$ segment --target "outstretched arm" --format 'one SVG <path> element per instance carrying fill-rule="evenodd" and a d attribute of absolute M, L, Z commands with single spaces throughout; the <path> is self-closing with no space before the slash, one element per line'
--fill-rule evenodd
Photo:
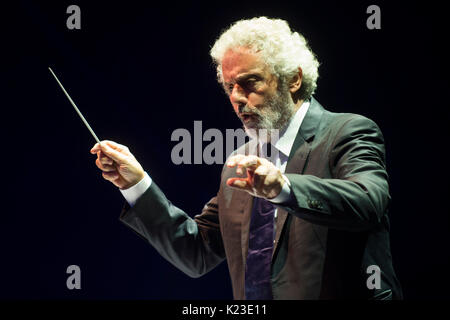
<path fill-rule="evenodd" d="M 192 277 L 198 277 L 208 272 L 224 260 L 225 255 L 219 227 L 217 202 L 214 196 L 204 207 L 201 214 L 192 219 L 182 210 L 170 202 L 156 184 L 153 182 L 147 190 L 137 201 L 133 208 L 126 204 L 120 216 L 120 220 L 146 240 L 166 259 L 182 271 Z"/>
<path fill-rule="evenodd" d="M 153 180 L 149 188 L 140 196 L 132 207 L 127 202 L 120 216 L 120 220 L 155 247 L 158 252 L 170 262 L 191 277 L 199 277 L 210 270 L 225 259 L 225 255 L 219 226 L 217 200 L 213 197 L 204 207 L 202 213 L 193 219 L 180 209 L 170 202 Z M 127 189 L 140 182 L 146 174 L 139 163 L 126 147 L 111 141 L 102 141 L 100 145 L 96 144 L 91 150 L 92 154 L 97 154 L 96 165 L 102 170 L 102 174 L 105 179 L 122 189 Z"/>

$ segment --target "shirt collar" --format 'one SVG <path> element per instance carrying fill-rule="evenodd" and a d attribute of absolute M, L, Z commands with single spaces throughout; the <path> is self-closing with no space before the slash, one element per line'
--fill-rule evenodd
<path fill-rule="evenodd" d="M 300 107 L 294 115 L 290 120 L 283 130 L 281 130 L 279 138 L 275 141 L 272 141 L 272 145 L 279 151 L 287 157 L 289 157 L 292 147 L 301 125 L 310 105 L 310 101 L 304 101 Z"/>

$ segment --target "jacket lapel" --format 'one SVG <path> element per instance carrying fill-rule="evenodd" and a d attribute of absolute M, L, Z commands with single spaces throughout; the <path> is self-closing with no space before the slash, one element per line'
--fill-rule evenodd
<path fill-rule="evenodd" d="M 303 174 L 311 151 L 311 143 L 317 131 L 324 109 L 314 98 L 311 98 L 310 105 L 296 137 L 290 153 L 288 162 L 286 168 L 285 173 L 294 173 Z M 284 209 L 278 208 L 277 212 L 275 241 L 272 256 L 273 259 L 279 242 L 280 236 L 286 221 L 288 214 Z"/>
<path fill-rule="evenodd" d="M 290 153 L 285 173 L 303 173 L 311 150 L 311 142 L 314 137 L 324 110 L 317 100 L 311 97 L 311 102 L 307 112 L 297 135 Z M 253 203 L 253 196 L 245 192 L 239 192 L 239 195 L 235 195 L 240 200 L 235 202 L 241 207 L 236 209 L 243 213 L 241 224 L 241 234 L 242 254 L 245 271 L 246 258 L 248 251 L 249 229 L 250 220 Z M 274 248 L 272 256 L 273 257 L 277 247 L 281 233 L 286 221 L 288 214 L 285 210 L 278 207 L 276 223 L 276 231 Z M 257 144 L 250 146 L 250 150 L 246 150 L 246 154 L 256 154 Z"/>

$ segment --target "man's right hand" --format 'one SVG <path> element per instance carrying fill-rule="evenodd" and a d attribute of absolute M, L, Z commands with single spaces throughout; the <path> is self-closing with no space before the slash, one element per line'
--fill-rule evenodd
<path fill-rule="evenodd" d="M 95 162 L 97 166 L 102 172 L 103 178 L 113 183 L 113 184 L 121 189 L 127 189 L 136 184 L 144 178 L 145 172 L 140 164 L 130 152 L 127 147 L 116 143 L 112 141 L 104 140 L 100 144 L 96 143 L 90 151 L 93 154 L 97 154 L 97 158 Z"/>

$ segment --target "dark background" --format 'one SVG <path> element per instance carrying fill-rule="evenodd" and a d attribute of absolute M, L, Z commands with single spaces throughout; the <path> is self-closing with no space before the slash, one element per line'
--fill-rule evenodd
<path fill-rule="evenodd" d="M 218 190 L 221 165 L 174 165 L 171 161 L 171 132 L 180 127 L 193 132 L 193 120 L 202 120 L 204 131 L 209 128 L 239 128 L 240 124 L 216 80 L 209 54 L 210 48 L 221 31 L 235 20 L 263 15 L 285 19 L 308 39 L 321 64 L 315 98 L 330 111 L 361 113 L 377 122 L 385 136 L 392 199 L 391 230 L 393 262 L 407 299 L 449 299 L 449 182 L 447 149 L 449 115 L 447 99 L 449 84 L 443 64 L 448 57 L 441 44 L 447 41 L 443 8 L 430 2 L 330 1 L 261 2 L 245 1 L 211 3 L 186 1 L 181 4 L 167 1 L 154 3 L 73 1 L 19 1 L 14 5 L 2 5 L 1 48 L 2 52 L 1 113 L 2 207 L 0 226 L 0 298 L 127 299 L 224 299 L 233 298 L 226 262 L 200 279 L 191 279 L 160 257 L 154 249 L 119 222 L 118 217 L 124 200 L 117 189 L 102 178 L 89 151 L 95 142 L 46 68 L 51 66 L 101 139 L 109 139 L 127 145 L 171 201 L 193 217 Z M 66 269 L 70 264 L 80 265 L 82 290 L 66 289 Z M 380 5 L 382 30 L 368 30 L 366 8 L 372 4 Z M 73 3 L 81 7 L 81 30 L 68 30 L 66 8 Z"/>

